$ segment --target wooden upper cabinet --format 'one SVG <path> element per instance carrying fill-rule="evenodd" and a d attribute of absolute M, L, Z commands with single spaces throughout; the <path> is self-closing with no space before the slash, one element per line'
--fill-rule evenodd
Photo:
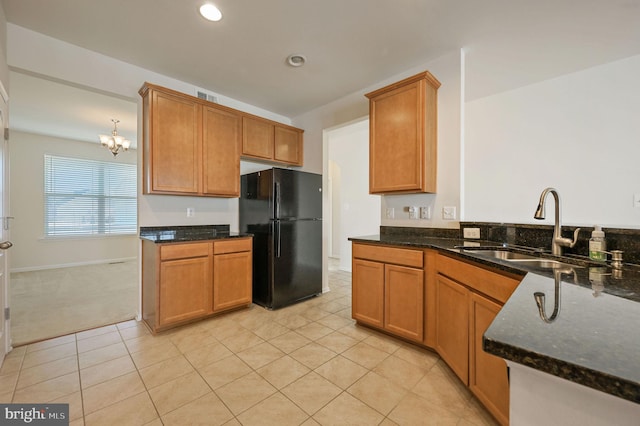
<path fill-rule="evenodd" d="M 441 83 L 427 71 L 365 95 L 370 99 L 370 194 L 394 193 L 436 193 L 437 159 L 437 90 Z"/>
<path fill-rule="evenodd" d="M 209 106 L 205 106 L 203 112 L 203 192 L 206 194 L 238 197 L 240 193 L 240 149 L 242 130 L 241 118 L 238 114 Z"/>
<path fill-rule="evenodd" d="M 303 134 L 302 130 L 276 125 L 274 131 L 274 160 L 290 164 L 303 166 Z"/>
<path fill-rule="evenodd" d="M 200 107 L 197 103 L 183 97 L 157 91 L 153 91 L 145 104 L 150 111 L 148 129 L 148 136 L 150 143 L 145 145 L 144 151 L 148 160 L 145 164 L 145 174 L 146 192 L 174 192 L 195 194 L 199 193 L 201 171 L 200 158 L 201 146 Z"/>
<path fill-rule="evenodd" d="M 243 155 L 270 160 L 274 158 L 274 123 L 262 119 L 245 116 L 242 119 L 243 127 L 242 150 Z"/>
<path fill-rule="evenodd" d="M 272 162 L 283 163 L 296 166 L 303 166 L 303 130 L 277 123 L 257 117 L 245 115 L 243 119 L 242 156 L 250 159 L 265 160 Z"/>

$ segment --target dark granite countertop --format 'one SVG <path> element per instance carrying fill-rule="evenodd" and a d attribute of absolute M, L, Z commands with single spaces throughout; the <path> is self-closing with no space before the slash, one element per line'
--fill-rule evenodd
<path fill-rule="evenodd" d="M 251 237 L 253 234 L 230 232 L 229 225 L 202 225 L 200 226 L 177 226 L 155 227 L 141 227 L 139 235 L 141 239 L 145 239 L 157 243 L 168 243 L 209 240 L 233 238 L 246 237 Z"/>
<path fill-rule="evenodd" d="M 558 258 L 546 253 L 539 254 L 543 257 L 574 264 L 570 267 L 552 269 L 526 266 L 526 264 L 497 259 L 478 253 L 472 253 L 456 247 L 465 244 L 462 239 L 403 235 L 374 235 L 349 238 L 355 242 L 435 249 L 453 256 L 509 272 L 524 274 L 522 282 L 508 300 L 484 335 L 484 348 L 487 352 L 532 368 L 635 402 L 640 404 L 640 266 L 625 264 L 622 269 L 613 270 L 610 266 L 598 264 L 577 256 Z M 547 321 L 543 321 L 534 297 L 534 293 L 543 293 L 546 299 L 544 306 Z M 557 314 L 553 316 L 557 283 L 560 302 Z M 479 241 L 480 245 L 495 246 L 500 244 L 493 241 Z"/>

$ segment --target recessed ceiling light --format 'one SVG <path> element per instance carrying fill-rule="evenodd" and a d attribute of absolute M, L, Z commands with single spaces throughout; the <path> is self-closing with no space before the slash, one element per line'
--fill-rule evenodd
<path fill-rule="evenodd" d="M 201 15 L 206 19 L 210 21 L 217 21 L 221 20 L 222 16 L 221 12 L 215 5 L 208 3 L 201 5 L 199 10 Z"/>
<path fill-rule="evenodd" d="M 287 57 L 287 63 L 291 66 L 296 67 L 300 67 L 304 65 L 306 61 L 306 57 L 304 55 L 300 54 L 292 54 Z"/>

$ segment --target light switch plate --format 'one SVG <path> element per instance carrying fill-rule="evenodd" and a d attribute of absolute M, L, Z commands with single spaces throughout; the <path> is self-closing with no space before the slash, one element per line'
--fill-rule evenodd
<path fill-rule="evenodd" d="M 390 207 L 386 208 L 386 219 L 394 219 L 394 209 L 393 207 Z"/>
<path fill-rule="evenodd" d="M 456 218 L 456 207 L 454 206 L 444 206 L 442 210 L 442 218 L 445 220 L 455 220 Z"/>
<path fill-rule="evenodd" d="M 427 207 L 420 207 L 420 219 L 431 219 L 431 210 L 430 206 L 425 206 Z"/>

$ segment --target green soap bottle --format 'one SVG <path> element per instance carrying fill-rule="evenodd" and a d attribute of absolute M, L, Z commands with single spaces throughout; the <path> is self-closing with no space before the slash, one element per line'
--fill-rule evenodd
<path fill-rule="evenodd" d="M 589 241 L 589 256 L 592 260 L 604 262 L 607 258 L 605 251 L 606 251 L 606 243 L 605 234 L 599 225 L 596 225 Z"/>

